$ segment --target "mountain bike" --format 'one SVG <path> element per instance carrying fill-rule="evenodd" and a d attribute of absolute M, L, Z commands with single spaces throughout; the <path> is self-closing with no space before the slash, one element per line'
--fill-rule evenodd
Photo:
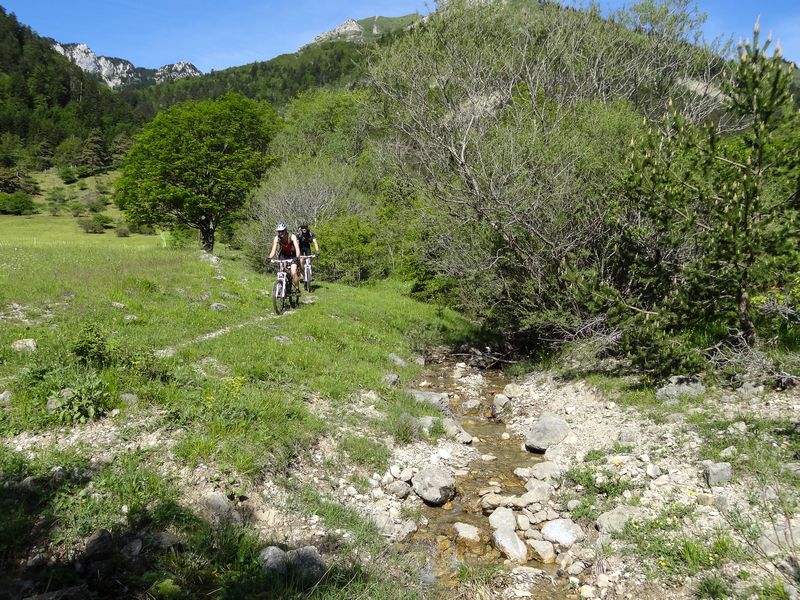
<path fill-rule="evenodd" d="M 307 292 L 311 292 L 312 287 L 313 275 L 311 264 L 311 259 L 315 259 L 319 254 L 313 254 L 309 255 L 303 255 L 298 258 L 305 259 L 304 274 L 304 287 Z"/>
<path fill-rule="evenodd" d="M 270 262 L 277 265 L 276 278 L 272 294 L 273 306 L 276 314 L 281 314 L 285 309 L 287 299 L 291 308 L 298 306 L 300 301 L 300 291 L 299 287 L 295 288 L 292 281 L 290 266 L 297 259 L 271 259 Z"/>

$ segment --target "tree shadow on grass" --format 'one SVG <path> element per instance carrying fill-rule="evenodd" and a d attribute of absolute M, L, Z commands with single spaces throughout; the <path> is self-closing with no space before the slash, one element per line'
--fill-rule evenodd
<path fill-rule="evenodd" d="M 209 597 L 228 599 L 307 598 L 345 598 L 357 596 L 388 597 L 377 588 L 386 589 L 386 585 L 358 564 L 336 565 L 326 570 L 322 578 L 310 576 L 308 571 L 290 569 L 284 574 L 274 574 L 264 569 L 258 558 L 260 550 L 266 546 L 251 529 L 234 523 L 213 524 L 167 497 L 148 506 L 130 509 L 125 523 L 110 528 L 109 533 L 94 533 L 72 547 L 58 540 L 58 513 L 73 494 L 85 488 L 86 480 L 23 479 L 0 489 L 0 573 L 0 600 L 35 598 L 42 600 L 77 598 L 154 598 L 175 599 Z"/>

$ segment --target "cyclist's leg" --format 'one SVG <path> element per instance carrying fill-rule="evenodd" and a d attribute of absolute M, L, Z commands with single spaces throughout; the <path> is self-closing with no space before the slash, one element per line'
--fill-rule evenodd
<path fill-rule="evenodd" d="M 291 275 L 293 283 L 296 287 L 296 289 L 299 289 L 299 280 L 298 275 L 297 262 L 293 262 L 291 265 Z"/>

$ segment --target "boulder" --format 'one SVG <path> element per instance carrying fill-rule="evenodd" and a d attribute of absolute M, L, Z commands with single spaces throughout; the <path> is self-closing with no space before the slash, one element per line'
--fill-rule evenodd
<path fill-rule="evenodd" d="M 546 522 L 541 530 L 543 537 L 550 542 L 557 543 L 564 547 L 569 547 L 582 540 L 585 539 L 585 535 L 580 526 L 575 523 L 570 519 L 563 518 Z"/>
<path fill-rule="evenodd" d="M 505 527 L 500 529 L 495 530 L 492 535 L 495 545 L 510 561 L 523 563 L 527 561 L 527 548 L 525 544 L 516 534 L 514 528 Z"/>
<path fill-rule="evenodd" d="M 37 348 L 37 342 L 33 339 L 27 338 L 25 339 L 20 339 L 12 342 L 11 347 L 12 350 L 18 353 L 31 353 L 35 352 Z"/>
<path fill-rule="evenodd" d="M 498 394 L 494 396 L 492 407 L 492 415 L 496 418 L 500 418 L 509 414 L 511 410 L 511 401 L 505 394 Z"/>
<path fill-rule="evenodd" d="M 480 544 L 480 530 L 475 526 L 464 523 L 458 522 L 453 524 L 457 537 L 457 541 L 460 541 L 469 545 Z"/>
<path fill-rule="evenodd" d="M 558 477 L 564 473 L 562 467 L 555 462 L 551 461 L 543 461 L 530 468 L 529 472 L 531 477 L 544 481 L 548 481 L 552 478 Z"/>
<path fill-rule="evenodd" d="M 449 394 L 430 391 L 410 389 L 406 390 L 416 401 L 428 404 L 436 408 L 445 415 L 452 418 L 452 414 L 449 403 Z"/>
<path fill-rule="evenodd" d="M 110 532 L 105 529 L 100 529 L 96 531 L 86 540 L 84 552 L 86 559 L 93 559 L 102 557 L 107 555 L 113 550 L 113 540 Z"/>
<path fill-rule="evenodd" d="M 288 558 L 286 553 L 280 548 L 276 546 L 268 546 L 260 551 L 258 558 L 259 562 L 266 572 L 271 574 L 281 576 L 287 574 L 288 564 Z"/>
<path fill-rule="evenodd" d="M 464 444 L 471 444 L 474 437 L 467 432 L 452 418 L 446 418 L 441 421 L 447 435 L 453 438 L 458 442 Z"/>
<path fill-rule="evenodd" d="M 568 423 L 563 419 L 551 414 L 542 414 L 532 427 L 526 438 L 525 445 L 528 450 L 541 453 L 544 452 L 550 447 L 562 441 L 566 438 L 570 431 Z"/>
<path fill-rule="evenodd" d="M 400 499 L 405 499 L 409 495 L 411 488 L 407 482 L 400 480 L 398 480 L 393 482 L 387 486 L 387 492 Z"/>
<path fill-rule="evenodd" d="M 489 518 L 490 525 L 495 529 L 508 528 L 515 530 L 517 524 L 515 515 L 511 509 L 504 507 L 497 507 Z"/>
<path fill-rule="evenodd" d="M 318 581 L 324 576 L 327 571 L 327 567 L 319 552 L 315 546 L 306 546 L 287 552 L 287 558 L 288 566 L 295 575 L 305 582 L 314 582 Z"/>
<path fill-rule="evenodd" d="M 603 533 L 612 533 L 621 531 L 630 520 L 640 518 L 643 513 L 642 509 L 633 506 L 621 505 L 600 515 L 597 519 L 596 524 L 598 530 Z"/>
<path fill-rule="evenodd" d="M 7 403 L 11 397 L 11 392 L 8 390 L 6 390 L 1 393 L 0 394 L 0 405 L 3 405 Z"/>
<path fill-rule="evenodd" d="M 455 476 L 451 471 L 436 467 L 430 467 L 422 470 L 412 478 L 412 485 L 415 492 L 421 499 L 427 503 L 435 506 L 439 506 L 451 500 L 455 495 Z"/>
<path fill-rule="evenodd" d="M 547 482 L 536 480 L 538 479 L 531 479 L 526 483 L 525 488 L 527 492 L 524 496 L 528 497 L 531 499 L 529 503 L 537 502 L 541 503 L 547 501 L 552 493 L 553 489 Z"/>
<path fill-rule="evenodd" d="M 730 463 L 726 462 L 720 463 L 710 463 L 705 465 L 704 470 L 704 474 L 706 481 L 710 487 L 717 486 L 729 482 L 732 477 L 732 467 Z"/>

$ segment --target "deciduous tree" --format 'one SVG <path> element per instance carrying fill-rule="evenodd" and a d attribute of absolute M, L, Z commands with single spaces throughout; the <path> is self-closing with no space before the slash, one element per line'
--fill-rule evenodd
<path fill-rule="evenodd" d="M 246 200 L 250 190 L 259 180 L 271 161 L 267 152 L 268 144 L 278 127 L 278 116 L 268 105 L 255 103 L 237 94 L 229 94 L 215 101 L 189 102 L 176 105 L 160 113 L 146 126 L 125 158 L 123 172 L 118 182 L 116 200 L 133 225 L 154 224 L 165 226 L 179 225 L 199 230 L 203 247 L 213 251 L 216 230 L 220 225 L 233 219 Z"/>

